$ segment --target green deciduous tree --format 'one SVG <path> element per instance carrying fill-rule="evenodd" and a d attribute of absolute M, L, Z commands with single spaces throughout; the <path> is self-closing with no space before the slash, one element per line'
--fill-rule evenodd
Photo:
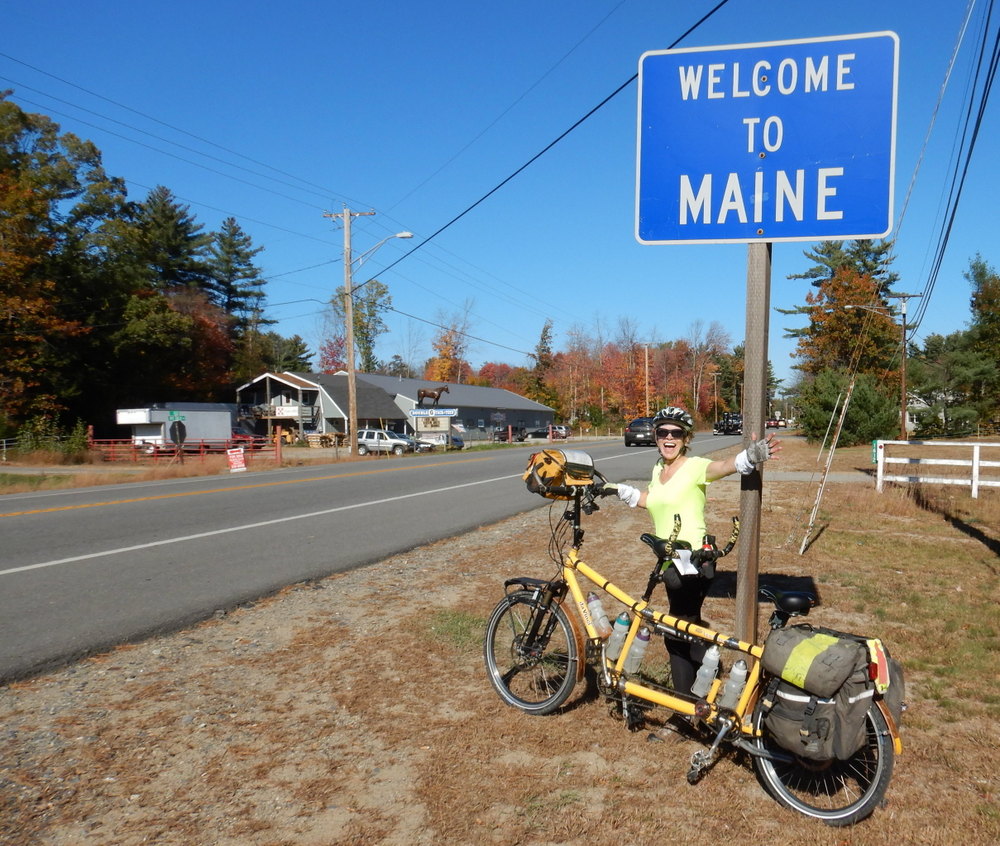
<path fill-rule="evenodd" d="M 10 92 L 0 92 L 0 281 L 5 324 L 0 329 L 0 389 L 4 398 L 4 413 L 16 423 L 32 414 L 80 411 L 78 405 L 89 397 L 87 380 L 105 360 L 96 327 L 114 321 L 125 299 L 119 277 L 111 272 L 113 233 L 124 199 L 123 183 L 105 175 L 97 147 L 68 133 L 60 134 L 58 125 L 45 116 L 25 112 L 9 99 Z"/>
<path fill-rule="evenodd" d="M 996 351 L 986 352 L 979 348 L 974 331 L 964 330 L 944 336 L 937 334 L 928 336 L 922 347 L 915 348 L 909 359 L 907 386 L 911 401 L 910 412 L 917 424 L 916 436 L 923 437 L 958 435 L 973 432 L 980 421 L 989 421 L 994 407 L 988 388 L 996 382 Z"/>

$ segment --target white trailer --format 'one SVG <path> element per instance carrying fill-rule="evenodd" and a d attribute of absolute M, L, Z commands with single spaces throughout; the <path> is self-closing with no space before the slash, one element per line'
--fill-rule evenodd
<path fill-rule="evenodd" d="M 235 406 L 231 411 L 223 404 L 206 404 L 200 408 L 193 403 L 173 406 L 169 404 L 150 407 L 117 410 L 117 424 L 131 427 L 133 444 L 151 451 L 185 446 L 190 449 L 199 449 L 207 443 L 220 450 L 231 444 L 240 445 L 244 442 L 252 440 L 252 435 L 237 424 Z"/>

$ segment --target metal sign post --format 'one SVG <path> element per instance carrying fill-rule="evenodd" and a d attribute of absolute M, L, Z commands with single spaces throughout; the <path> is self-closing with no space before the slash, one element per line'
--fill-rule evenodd
<path fill-rule="evenodd" d="M 744 439 L 764 436 L 767 393 L 767 348 L 772 242 L 886 237 L 892 229 L 899 37 L 890 31 L 813 39 L 646 52 L 639 61 L 635 236 L 642 244 L 748 243 L 744 405 Z M 741 497 L 742 540 L 737 585 L 737 631 L 742 640 L 756 639 L 756 606 L 762 478 L 757 472 L 743 478 Z"/>

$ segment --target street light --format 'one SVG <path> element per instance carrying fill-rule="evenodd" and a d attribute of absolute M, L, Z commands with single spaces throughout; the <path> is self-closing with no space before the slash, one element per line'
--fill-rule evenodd
<path fill-rule="evenodd" d="M 379 242 L 355 259 L 352 258 L 351 235 L 351 223 L 352 213 L 345 207 L 343 214 L 344 224 L 344 303 L 346 338 L 346 353 L 348 377 L 348 429 L 347 433 L 348 453 L 353 455 L 357 429 L 357 401 L 353 309 L 353 294 L 367 282 L 355 288 L 353 284 L 353 271 L 355 263 L 359 266 L 382 245 L 395 238 L 407 239 L 414 237 L 411 232 L 404 231 L 388 237 Z"/>
<path fill-rule="evenodd" d="M 907 412 L 907 390 L 906 367 L 907 354 L 906 345 L 906 324 L 907 302 L 909 298 L 923 296 L 918 294 L 895 294 L 886 292 L 885 296 L 901 299 L 901 401 L 900 440 L 908 440 L 908 434 L 906 426 Z M 844 306 L 846 309 L 857 308 L 877 313 L 884 313 L 891 316 L 893 311 L 887 306 L 854 305 L 849 304 Z"/>

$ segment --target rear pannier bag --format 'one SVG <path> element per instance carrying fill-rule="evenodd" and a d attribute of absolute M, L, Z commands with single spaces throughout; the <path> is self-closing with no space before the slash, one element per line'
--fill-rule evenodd
<path fill-rule="evenodd" d="M 824 697 L 808 692 L 787 682 L 775 680 L 763 702 L 765 710 L 764 724 L 769 733 L 780 747 L 802 758 L 820 761 L 849 759 L 865 745 L 867 726 L 866 715 L 873 702 L 874 688 L 869 679 L 867 663 L 863 661 L 832 696 Z"/>
<path fill-rule="evenodd" d="M 817 696 L 827 698 L 832 697 L 863 661 L 867 667 L 868 649 L 856 638 L 825 630 L 817 630 L 807 624 L 772 630 L 766 639 L 761 661 L 764 669 L 787 683 Z"/>

